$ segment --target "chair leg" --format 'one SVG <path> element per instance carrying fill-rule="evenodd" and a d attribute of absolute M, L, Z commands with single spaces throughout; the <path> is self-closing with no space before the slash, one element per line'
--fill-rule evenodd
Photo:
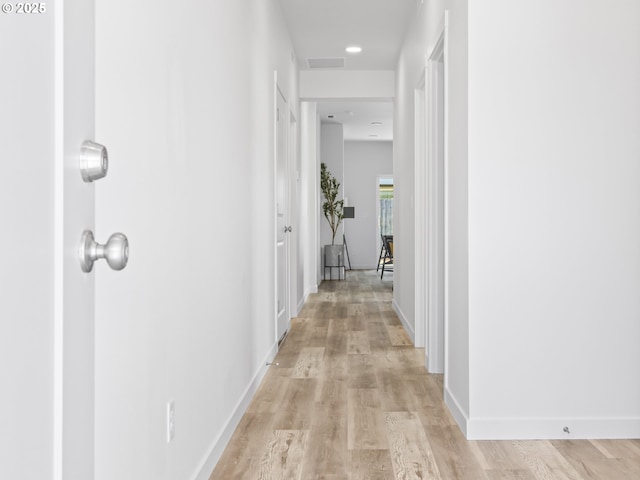
<path fill-rule="evenodd" d="M 379 271 L 383 257 L 384 249 L 384 244 L 381 248 L 381 253 L 380 251 L 379 259 L 376 271 Z"/>

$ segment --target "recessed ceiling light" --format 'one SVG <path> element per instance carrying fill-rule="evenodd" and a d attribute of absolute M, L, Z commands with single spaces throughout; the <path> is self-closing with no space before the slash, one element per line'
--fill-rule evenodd
<path fill-rule="evenodd" d="M 371 122 L 371 125 L 378 126 L 382 125 L 382 122 L 377 121 L 375 122 Z"/>
<path fill-rule="evenodd" d="M 354 54 L 359 53 L 363 50 L 362 49 L 360 46 L 352 45 L 353 46 L 349 46 L 345 49 L 347 53 L 352 53 Z"/>
<path fill-rule="evenodd" d="M 371 137 L 378 137 L 378 135 L 374 134 L 371 134 L 367 136 Z"/>

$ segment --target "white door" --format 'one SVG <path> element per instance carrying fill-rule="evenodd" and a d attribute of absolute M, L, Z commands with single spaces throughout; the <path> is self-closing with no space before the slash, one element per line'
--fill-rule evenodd
<path fill-rule="evenodd" d="M 289 113 L 286 101 L 280 91 L 276 86 L 276 196 L 276 212 L 277 216 L 276 227 L 276 269 L 277 273 L 276 294 L 277 313 L 276 328 L 276 340 L 281 341 L 289 328 L 289 248 L 290 226 L 288 222 L 288 171 L 287 134 L 289 127 Z"/>
<path fill-rule="evenodd" d="M 61 7 L 56 4 L 56 88 L 56 156 L 55 191 L 56 265 L 54 369 L 55 367 L 55 425 L 54 456 L 55 479 L 93 479 L 94 470 L 94 273 L 84 273 L 80 267 L 78 251 L 83 231 L 94 229 L 94 184 L 83 181 L 79 168 L 80 149 L 83 141 L 94 140 L 94 31 L 94 1 L 66 0 Z"/>

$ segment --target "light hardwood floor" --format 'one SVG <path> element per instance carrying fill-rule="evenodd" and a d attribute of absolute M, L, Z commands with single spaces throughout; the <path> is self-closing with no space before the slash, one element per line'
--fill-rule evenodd
<path fill-rule="evenodd" d="M 428 374 L 424 368 L 423 349 L 415 349 L 391 307 L 391 274 L 383 282 L 375 272 L 351 271 L 345 281 L 323 282 L 318 293 L 310 296 L 299 317 L 293 320 L 291 330 L 275 360 L 280 365 L 271 367 L 209 480 L 281 480 L 288 479 L 315 480 L 411 480 L 415 479 L 472 480 L 636 480 L 640 479 L 640 440 L 608 441 L 466 441 L 443 403 L 442 376 Z"/>

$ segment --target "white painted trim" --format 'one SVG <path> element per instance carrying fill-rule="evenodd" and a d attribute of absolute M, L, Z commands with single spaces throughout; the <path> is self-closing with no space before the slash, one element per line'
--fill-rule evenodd
<path fill-rule="evenodd" d="M 414 301 L 416 338 L 414 343 L 417 348 L 425 347 L 427 339 L 427 310 L 428 280 L 427 254 L 428 242 L 427 229 L 428 207 L 428 179 L 427 175 L 428 165 L 427 150 L 428 136 L 427 107 L 427 72 L 426 66 L 414 90 L 414 127 L 415 131 L 414 179 L 415 205 L 414 210 Z M 425 355 L 428 356 L 428 349 L 425 348 Z"/>
<path fill-rule="evenodd" d="M 298 312 L 300 312 L 308 299 L 309 295 L 313 294 L 318 292 L 318 288 L 317 285 L 313 285 L 307 289 L 304 294 L 298 305 Z"/>
<path fill-rule="evenodd" d="M 468 415 L 460 405 L 460 404 L 455 397 L 450 391 L 446 385 L 444 391 L 444 401 L 453 417 L 457 423 L 465 437 L 467 437 L 468 425 Z"/>
<path fill-rule="evenodd" d="M 284 225 L 290 225 L 290 189 L 289 172 L 290 158 L 289 154 L 290 112 L 288 99 L 280 87 L 278 81 L 278 72 L 274 69 L 274 108 L 273 112 L 274 126 L 273 175 L 274 245 L 274 282 L 275 288 L 274 303 L 275 319 L 274 317 L 275 341 L 279 342 L 282 337 L 290 328 L 291 312 L 291 301 L 290 297 L 291 291 L 290 284 L 291 280 L 290 251 L 290 238 L 285 234 L 283 238 L 284 246 L 285 276 L 284 295 L 284 313 L 286 326 L 283 333 L 279 333 L 278 322 L 278 290 L 279 286 L 278 277 L 278 201 L 278 151 L 279 135 L 278 126 L 279 122 L 278 95 L 282 98 L 285 107 L 283 124 L 286 137 L 284 142 L 285 148 L 285 177 L 284 181 L 286 191 L 283 199 L 285 212 Z"/>
<path fill-rule="evenodd" d="M 279 93 L 278 80 L 278 72 L 274 69 L 273 78 L 274 83 L 273 88 L 273 105 L 272 116 L 274 124 L 273 127 L 273 175 L 272 180 L 273 186 L 272 207 L 274 227 L 273 234 L 273 262 L 272 267 L 275 295 L 273 301 L 273 320 L 274 334 L 276 345 L 279 339 L 278 335 L 278 262 L 278 222 L 277 199 L 277 191 L 278 187 L 277 182 L 278 126 L 277 111 L 278 113 L 278 97 Z"/>
<path fill-rule="evenodd" d="M 404 314 L 401 309 L 394 298 L 392 301 L 392 306 L 394 310 L 398 316 L 402 324 L 410 338 L 412 342 L 415 346 L 415 332 L 413 328 L 407 320 L 407 318 Z"/>
<path fill-rule="evenodd" d="M 427 272 L 426 334 L 427 342 L 427 370 L 432 373 L 445 373 L 445 386 L 447 382 L 447 358 L 446 351 L 448 316 L 448 202 L 447 198 L 448 158 L 448 84 L 447 36 L 448 14 L 445 12 L 441 28 L 437 32 L 436 41 L 426 60 L 427 66 L 427 116 L 426 120 L 428 135 L 426 152 L 427 156 L 427 242 L 428 247 L 426 264 Z M 443 82 L 441 86 L 443 96 L 442 133 L 436 117 L 439 111 L 438 94 L 440 63 L 442 63 Z M 443 164 L 444 172 L 439 171 L 439 145 L 436 140 L 442 136 Z M 441 265 L 443 269 L 442 285 L 438 279 Z M 444 212 L 441 225 L 439 212 Z M 438 244 L 441 237 L 443 245 Z M 443 198 L 443 205 L 438 201 Z"/>
<path fill-rule="evenodd" d="M 449 98 L 448 94 L 449 76 L 449 11 L 445 9 L 444 16 L 443 38 L 444 84 L 444 193 L 444 322 L 442 335 L 443 339 L 442 343 L 443 347 L 443 369 L 445 386 L 448 381 L 448 358 L 447 353 L 449 322 L 449 304 L 450 300 L 449 293 L 449 237 L 448 233 L 449 229 L 449 207 L 448 196 L 449 162 Z"/>
<path fill-rule="evenodd" d="M 288 108 L 287 129 L 287 157 L 286 174 L 287 194 L 286 198 L 287 206 L 287 225 L 293 228 L 293 233 L 287 235 L 287 252 L 288 262 L 287 285 L 289 306 L 288 313 L 289 318 L 288 323 L 290 329 L 290 319 L 297 316 L 299 310 L 297 300 L 298 271 L 297 250 L 299 247 L 297 239 L 300 233 L 300 226 L 297 221 L 298 215 L 299 204 L 295 198 L 298 192 L 298 176 L 296 171 L 298 150 L 298 138 L 297 131 L 298 127 L 297 118 L 291 104 L 287 103 Z"/>
<path fill-rule="evenodd" d="M 470 440 L 519 440 L 584 439 L 623 439 L 640 438 L 640 418 L 636 417 L 620 418 L 568 418 L 469 418 L 466 438 Z M 570 434 L 564 431 L 565 427 L 569 429 Z"/>
<path fill-rule="evenodd" d="M 309 295 L 314 293 L 318 293 L 318 285 L 311 285 L 313 286 L 309 286 L 307 291 L 305 294 L 305 302 Z"/>
<path fill-rule="evenodd" d="M 54 132 L 55 153 L 54 182 L 54 311 L 53 338 L 53 425 L 52 454 L 53 480 L 63 480 L 63 412 L 64 316 L 64 271 L 63 267 L 64 253 L 64 123 L 64 20 L 65 4 L 64 0 L 58 0 L 54 9 L 54 107 L 55 111 Z"/>
<path fill-rule="evenodd" d="M 257 390 L 268 370 L 267 363 L 272 362 L 278 351 L 278 345 L 276 341 L 262 362 L 260 367 L 238 401 L 227 421 L 218 435 L 213 442 L 208 454 L 201 463 L 192 480 L 208 480 L 229 442 L 242 417 L 246 411 Z"/>

